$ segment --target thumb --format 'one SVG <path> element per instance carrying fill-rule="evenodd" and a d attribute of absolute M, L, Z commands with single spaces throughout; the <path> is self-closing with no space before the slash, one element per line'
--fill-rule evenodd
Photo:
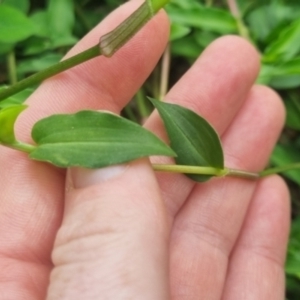
<path fill-rule="evenodd" d="M 115 166 L 97 170 L 90 170 L 78 168 L 71 169 L 68 176 L 72 182 L 71 186 L 66 193 L 65 211 L 62 225 L 58 232 L 52 255 L 54 266 L 51 276 L 47 299 L 86 299 L 168 299 L 168 248 L 169 228 L 165 210 L 160 194 L 157 182 L 149 164 L 146 160 L 140 160 L 127 165 Z"/>

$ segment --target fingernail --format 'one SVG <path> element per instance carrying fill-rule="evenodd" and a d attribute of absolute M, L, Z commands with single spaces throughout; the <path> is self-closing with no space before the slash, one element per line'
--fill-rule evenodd
<path fill-rule="evenodd" d="M 126 170 L 127 166 L 128 165 L 114 165 L 116 166 L 105 167 L 107 168 L 95 169 L 77 168 L 75 167 L 70 169 L 70 175 L 73 188 L 83 188 L 107 181 L 116 177 L 120 175 Z"/>

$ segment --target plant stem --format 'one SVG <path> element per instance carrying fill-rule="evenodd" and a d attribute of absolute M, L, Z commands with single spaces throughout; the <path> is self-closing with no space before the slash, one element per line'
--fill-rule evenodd
<path fill-rule="evenodd" d="M 160 88 L 160 95 L 159 99 L 162 101 L 166 94 L 168 90 L 169 79 L 170 65 L 171 58 L 170 57 L 170 44 L 168 44 L 164 52 L 162 59 L 161 79 Z"/>
<path fill-rule="evenodd" d="M 9 81 L 11 85 L 16 84 L 17 82 L 16 62 L 16 61 L 14 49 L 7 54 L 7 66 L 9 77 Z"/>
<path fill-rule="evenodd" d="M 4 144 L 2 145 L 16 150 L 17 150 L 27 153 L 29 153 L 36 149 L 36 146 L 29 144 L 24 143 L 17 141 L 11 144 Z"/>
<path fill-rule="evenodd" d="M 232 15 L 235 17 L 237 23 L 239 34 L 246 39 L 252 43 L 253 43 L 250 37 L 249 31 L 247 27 L 244 23 L 239 9 L 237 4 L 236 0 L 227 0 L 227 3 Z"/>
<path fill-rule="evenodd" d="M 15 84 L 0 91 L 0 101 L 6 98 L 19 92 L 28 87 L 39 83 L 48 78 L 66 70 L 84 62 L 93 58 L 97 56 L 102 55 L 98 44 L 74 56 L 60 62 L 50 67 L 31 76 L 22 80 Z"/>
<path fill-rule="evenodd" d="M 92 27 L 89 21 L 85 16 L 83 11 L 80 5 L 79 4 L 75 4 L 75 12 L 78 17 L 79 21 L 81 21 L 81 22 L 84 27 L 86 31 L 90 31 Z"/>
<path fill-rule="evenodd" d="M 265 170 L 261 172 L 260 173 L 260 177 L 265 177 L 271 175 L 288 171 L 298 169 L 300 169 L 300 163 L 292 163 L 294 164 L 290 164 L 274 168 L 272 168 Z"/>
<path fill-rule="evenodd" d="M 155 171 L 171 172 L 175 173 L 196 174 L 206 175 L 223 176 L 227 175 L 227 170 L 225 169 L 219 169 L 211 167 L 200 167 L 196 166 L 178 165 L 171 165 L 157 164 L 153 164 L 152 167 Z"/>
<path fill-rule="evenodd" d="M 256 173 L 249 172 L 241 170 L 237 170 L 228 168 L 221 169 L 210 167 L 189 166 L 185 165 L 169 165 L 159 164 L 155 164 L 151 167 L 156 171 L 170 172 L 177 173 L 191 174 L 204 175 L 212 175 L 218 177 L 230 176 L 249 179 L 258 179 L 260 176 L 260 174 Z"/>
<path fill-rule="evenodd" d="M 242 170 L 239 170 L 227 168 L 228 173 L 225 175 L 228 176 L 237 177 L 249 179 L 258 179 L 260 178 L 260 174 L 258 173 L 250 172 Z"/>
<path fill-rule="evenodd" d="M 148 108 L 146 104 L 146 99 L 142 88 L 137 92 L 136 97 L 136 101 L 138 109 L 139 112 L 142 118 L 143 119 L 147 118 L 150 114 L 150 110 Z"/>

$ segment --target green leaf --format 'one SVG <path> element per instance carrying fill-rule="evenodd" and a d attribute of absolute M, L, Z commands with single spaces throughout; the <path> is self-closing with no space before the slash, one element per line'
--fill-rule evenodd
<path fill-rule="evenodd" d="M 74 44 L 77 40 L 72 34 L 73 29 L 75 22 L 75 16 L 74 5 L 73 0 L 48 0 L 48 20 L 49 24 L 48 25 L 51 29 L 50 36 L 53 43 L 53 47 L 57 47 L 66 46 Z"/>
<path fill-rule="evenodd" d="M 23 40 L 35 34 L 35 28 L 33 22 L 24 14 L 20 11 L 12 7 L 4 5 L 0 5 L 0 42 L 5 43 L 15 43 Z"/>
<path fill-rule="evenodd" d="M 47 11 L 43 10 L 37 10 L 39 11 L 35 11 L 31 16 L 30 14 L 30 20 L 35 24 L 36 28 L 36 35 L 43 37 L 49 38 L 49 37 L 51 33 L 51 27 L 49 26 L 48 13 Z"/>
<path fill-rule="evenodd" d="M 300 57 L 298 57 L 293 59 L 286 62 L 270 64 L 263 64 L 260 73 L 259 78 L 257 82 L 267 84 L 274 88 L 279 89 L 287 89 L 294 88 L 300 86 Z"/>
<path fill-rule="evenodd" d="M 296 276 L 296 277 L 300 279 L 300 242 L 299 238 L 300 234 L 300 218 L 298 217 L 297 219 L 293 221 L 291 229 L 286 262 L 285 271 L 286 269 L 287 274 Z"/>
<path fill-rule="evenodd" d="M 272 154 L 271 159 L 271 163 L 276 167 L 278 167 L 294 163 L 299 163 L 300 159 L 300 151 L 295 146 L 289 145 L 283 145 L 277 144 Z M 292 170 L 290 171 L 284 172 L 283 175 L 284 175 L 295 182 L 300 185 L 300 170 Z"/>
<path fill-rule="evenodd" d="M 300 51 L 300 42 L 299 44 L 300 36 L 300 20 L 296 20 L 289 26 L 285 27 L 280 33 L 279 38 L 272 43 L 266 50 L 263 57 L 263 62 L 284 62 L 289 60 L 295 57 Z"/>
<path fill-rule="evenodd" d="M 0 55 L 7 54 L 14 49 L 14 44 L 2 43 L 0 43 Z"/>
<path fill-rule="evenodd" d="M 288 95 L 290 96 L 286 99 L 285 100 L 285 105 L 287 113 L 286 119 L 286 123 L 287 127 L 292 128 L 290 129 L 300 130 L 300 103 L 298 97 L 295 96 L 297 95 Z"/>
<path fill-rule="evenodd" d="M 196 31 L 194 34 L 195 39 L 199 45 L 205 48 L 216 39 L 220 36 L 212 32 L 208 31 Z"/>
<path fill-rule="evenodd" d="M 208 30 L 222 34 L 235 33 L 237 32 L 237 26 L 236 21 L 229 12 L 224 10 L 210 7 L 196 7 L 192 9 L 188 9 L 184 10 L 177 8 L 173 6 L 166 8 L 172 22 L 175 23 L 186 26 L 191 26 L 196 28 Z"/>
<path fill-rule="evenodd" d="M 0 143 L 5 144 L 11 144 L 15 142 L 16 142 L 14 131 L 14 124 L 18 116 L 27 106 L 23 105 L 19 105 L 17 106 L 13 106 L 6 108 L 2 109 L 0 112 Z"/>
<path fill-rule="evenodd" d="M 204 119 L 192 111 L 178 105 L 166 103 L 154 99 L 150 99 L 151 101 L 157 109 L 165 125 L 171 144 L 171 148 L 176 152 L 177 156 L 175 159 L 177 164 L 195 166 L 206 166 L 220 169 L 224 169 L 224 161 L 223 152 L 219 137 L 211 125 Z M 196 181 L 202 182 L 207 180 L 212 176 L 196 175 L 189 175 L 187 176 Z"/>
<path fill-rule="evenodd" d="M 183 56 L 187 58 L 196 59 L 202 51 L 203 49 L 197 42 L 193 36 L 187 36 L 181 39 L 175 40 L 171 43 L 171 51 L 174 56 Z"/>
<path fill-rule="evenodd" d="M 18 93 L 11 96 L 0 102 L 0 109 L 7 108 L 7 107 L 19 105 L 23 103 L 31 94 L 34 90 L 35 89 L 29 88 L 26 89 Z M 5 89 L 5 87 L 0 87 L 0 91 L 3 89 Z"/>
<path fill-rule="evenodd" d="M 30 1 L 28 0 L 4 0 L 4 4 L 15 8 L 26 14 L 27 13 L 28 13 L 30 5 Z"/>
<path fill-rule="evenodd" d="M 267 4 L 260 3 L 263 4 L 252 10 L 247 16 L 246 20 L 249 25 L 249 28 L 254 38 L 259 41 L 265 42 L 273 33 L 275 29 L 275 31 L 283 25 L 286 27 L 286 25 L 291 23 L 291 22 L 299 17 L 299 11 L 298 7 L 285 5 L 276 1 L 272 1 Z"/>
<path fill-rule="evenodd" d="M 172 41 L 185 37 L 187 35 L 191 32 L 191 29 L 189 27 L 177 24 L 171 24 L 170 41 Z"/>
<path fill-rule="evenodd" d="M 34 125 L 32 132 L 33 139 L 37 144 L 37 148 L 31 152 L 30 157 L 37 160 L 49 162 L 57 166 L 62 167 L 78 166 L 90 168 L 98 168 L 110 165 L 124 163 L 142 157 L 153 155 L 159 155 L 174 156 L 175 154 L 170 148 L 150 132 L 138 125 L 128 120 L 113 114 L 105 112 L 87 111 L 82 111 L 72 115 L 54 115 L 41 120 Z"/>

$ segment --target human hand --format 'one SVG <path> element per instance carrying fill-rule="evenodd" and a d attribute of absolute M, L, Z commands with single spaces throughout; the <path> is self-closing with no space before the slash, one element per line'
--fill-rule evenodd
<path fill-rule="evenodd" d="M 147 158 L 126 165 L 97 170 L 72 169 L 68 174 L 65 189 L 65 172 L 45 164 L 28 160 L 24 154 L 8 149 L 1 148 L 0 161 L 2 171 L 0 205 L 0 299 L 44 299 L 47 293 L 47 299 L 176 299 L 185 300 L 201 299 L 278 300 L 284 298 L 284 262 L 289 224 L 288 192 L 282 180 L 276 176 L 254 181 L 232 178 L 214 179 L 204 184 L 195 184 L 183 175 L 153 173 Z M 253 171 L 260 171 L 265 165 L 283 124 L 284 115 L 282 103 L 276 94 L 268 88 L 253 85 L 258 72 L 259 59 L 254 49 L 242 39 L 232 36 L 219 39 L 208 48 L 193 66 L 167 95 L 166 100 L 186 106 L 205 117 L 219 132 L 224 147 L 226 166 Z M 168 35 L 168 22 L 164 13 L 160 12 L 136 37 L 110 59 L 101 57 L 47 80 L 28 100 L 29 108 L 21 116 L 16 128 L 20 139 L 28 140 L 31 127 L 36 120 L 53 113 L 72 112 L 82 109 L 104 109 L 118 113 L 131 98 L 152 70 L 167 43 Z M 91 46 L 138 5 L 135 0 L 118 9 L 71 50 L 70 56 Z M 167 138 L 157 113 L 152 114 L 145 126 L 163 138 Z"/>

